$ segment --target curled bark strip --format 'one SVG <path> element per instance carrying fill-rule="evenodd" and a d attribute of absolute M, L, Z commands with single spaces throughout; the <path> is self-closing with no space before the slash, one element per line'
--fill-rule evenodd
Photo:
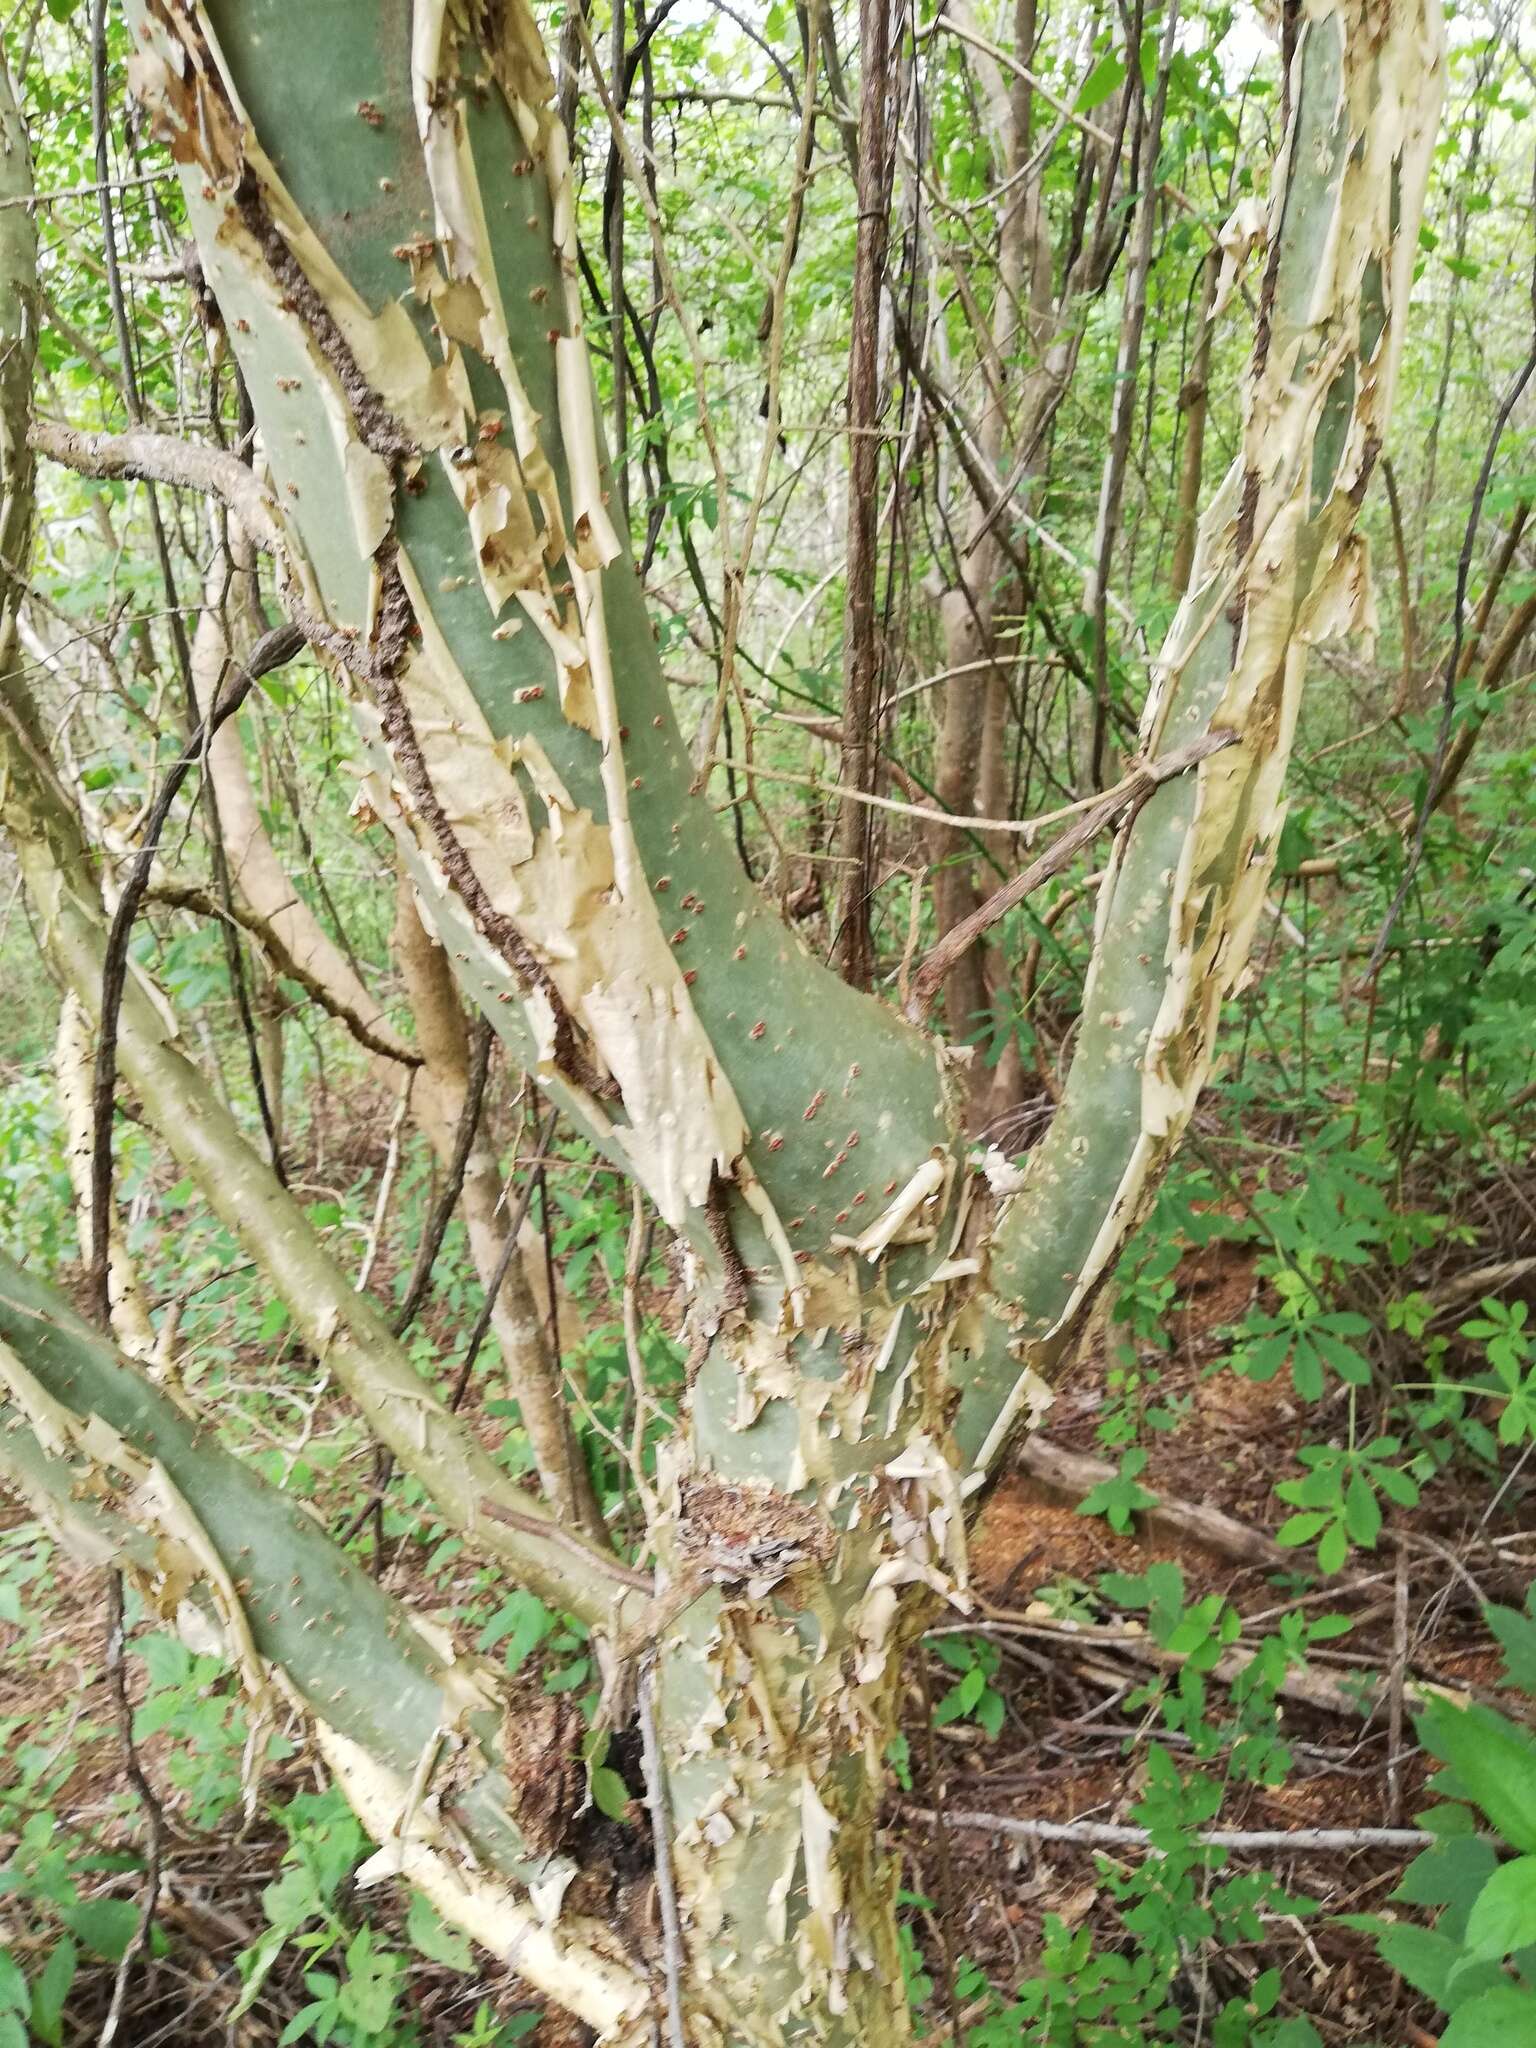
<path fill-rule="evenodd" d="M 566 1079 L 589 1094 L 610 1101 L 618 1096 L 617 1082 L 594 1065 L 553 980 L 513 922 L 491 900 L 445 812 L 430 777 L 402 691 L 385 661 L 373 669 L 372 680 L 385 738 L 414 805 L 431 832 L 445 877 L 471 914 L 477 930 L 500 953 L 521 986 L 525 999 L 536 995 L 546 1003 L 552 1016 L 555 1066 Z"/>

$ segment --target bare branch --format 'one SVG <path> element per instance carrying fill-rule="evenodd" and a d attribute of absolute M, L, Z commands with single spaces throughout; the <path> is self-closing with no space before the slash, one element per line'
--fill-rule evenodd
<path fill-rule="evenodd" d="M 277 508 L 255 474 L 231 453 L 139 427 L 120 434 L 86 432 L 49 421 L 33 419 L 27 433 L 33 451 L 77 473 L 99 479 L 149 481 L 187 488 L 221 500 L 238 518 L 258 547 L 268 554 L 281 554 L 283 545 Z"/>
<path fill-rule="evenodd" d="M 913 979 L 906 1012 L 915 1021 L 921 1021 L 949 970 L 988 930 L 1035 889 L 1067 866 L 1077 853 L 1123 813 L 1131 819 L 1159 786 L 1236 741 L 1237 734 L 1214 731 L 1152 763 L 1144 764 L 1082 814 L 1055 844 L 949 931 L 928 953 Z"/>

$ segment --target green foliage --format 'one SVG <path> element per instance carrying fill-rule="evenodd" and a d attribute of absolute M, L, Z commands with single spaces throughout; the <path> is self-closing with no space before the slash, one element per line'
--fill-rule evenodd
<path fill-rule="evenodd" d="M 1115 1909 L 1119 1935 L 1107 1941 L 1047 1910 L 1038 1962 L 1020 1985 L 1004 1995 L 964 1958 L 957 1961 L 955 1997 L 983 2013 L 965 2031 L 965 2048 L 1013 2048 L 1178 2042 L 1192 1997 L 1207 2014 L 1207 2038 L 1221 2048 L 1319 2048 L 1321 2037 L 1304 2017 L 1279 2012 L 1283 1985 L 1278 1969 L 1259 1971 L 1245 1996 L 1212 1994 L 1211 1967 L 1224 1948 L 1261 1942 L 1269 1915 L 1313 1915 L 1317 1902 L 1290 1894 L 1276 1875 L 1263 1869 L 1227 1870 L 1227 1852 L 1200 1839 L 1220 1814 L 1227 1788 L 1235 1782 L 1280 1785 L 1294 1762 L 1275 1713 L 1278 1689 L 1290 1671 L 1304 1669 L 1311 1649 L 1342 1637 L 1351 1624 L 1342 1615 L 1287 1612 L 1214 1698 L 1228 1703 L 1219 1713 L 1206 1679 L 1223 1655 L 1238 1644 L 1242 1626 L 1235 1610 L 1217 1595 L 1189 1601 L 1180 1568 L 1157 1562 L 1141 1574 L 1107 1573 L 1098 1581 L 1097 1597 L 1144 1616 L 1151 1641 L 1180 1661 L 1176 1673 L 1156 1676 L 1130 1693 L 1123 1705 L 1130 1720 L 1155 1721 L 1186 1749 L 1194 1768 L 1183 1767 L 1165 1742 L 1128 1733 L 1125 1753 L 1136 1758 L 1140 1791 L 1128 1817 L 1149 1832 L 1147 1850 L 1095 1858 L 1102 1895 Z M 908 1989 L 922 2033 L 937 2019 L 932 1979 L 910 1925 L 904 1932 Z M 984 1668 L 972 1637 L 928 1638 L 956 1670 Z M 1086 1588 L 1070 1595 L 1080 1607 Z"/>
<path fill-rule="evenodd" d="M 1124 1534 L 1130 1532 L 1135 1514 L 1156 1504 L 1157 1495 L 1139 1483 L 1139 1475 L 1146 1468 L 1148 1453 L 1137 1446 L 1124 1452 L 1115 1476 L 1094 1486 L 1078 1505 L 1077 1512 L 1084 1515 L 1102 1514 L 1117 1533 Z"/>
<path fill-rule="evenodd" d="M 952 1671 L 959 1674 L 954 1684 L 933 1704 L 933 1724 L 941 1727 L 960 1720 L 973 1720 L 989 1738 L 995 1738 L 1002 1728 L 1006 1711 L 1005 1700 L 993 1683 L 1001 1668 L 1001 1654 L 996 1644 L 981 1636 L 965 1634 L 937 1634 L 926 1639 L 934 1654 Z"/>
<path fill-rule="evenodd" d="M 1454 2048 L 1502 2048 L 1536 2033 L 1536 1739 L 1527 1728 L 1479 1702 L 1460 1705 L 1444 1696 L 1429 1696 L 1416 1719 L 1423 1747 L 1445 1766 L 1432 1783 L 1443 1802 L 1417 1817 L 1436 1839 L 1407 1867 L 1393 1900 L 1434 1912 L 1433 1925 L 1369 1914 L 1345 1917 L 1345 1923 L 1373 1934 L 1383 1959 L 1450 2016 L 1439 2038 Z M 1488 1617 L 1503 1641 L 1514 1644 L 1504 1682 L 1528 1690 L 1533 1632 L 1528 1616 L 1497 1609 Z"/>

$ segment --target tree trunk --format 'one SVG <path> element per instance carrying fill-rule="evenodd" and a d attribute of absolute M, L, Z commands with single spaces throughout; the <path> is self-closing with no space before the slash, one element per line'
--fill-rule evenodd
<path fill-rule="evenodd" d="M 1188 1122 L 1265 891 L 1308 641 L 1347 620 L 1364 570 L 1353 521 L 1386 426 L 1440 86 L 1441 40 L 1434 6 L 1319 0 L 1299 26 L 1240 458 L 1210 508 L 1141 737 L 1152 756 L 1217 729 L 1231 744 L 1158 790 L 1123 834 L 1106 881 L 1079 1045 L 1055 1124 L 1001 1203 L 972 1169 L 943 1049 L 818 966 L 749 887 L 691 782 L 628 552 L 613 529 L 581 327 L 569 162 L 542 48 L 524 4 L 317 9 L 307 0 L 133 4 L 136 90 L 184 169 L 187 205 L 252 396 L 286 529 L 287 598 L 346 671 L 371 764 L 370 792 L 465 990 L 546 1092 L 645 1189 L 694 1260 L 687 1421 L 661 1454 L 655 1605 L 589 1545 L 518 1508 L 519 1497 L 327 1263 L 304 1223 L 177 1048 L 148 987 L 130 982 L 118 1053 L 146 1114 L 260 1259 L 305 1339 L 464 1536 L 628 1651 L 652 1647 L 687 2028 L 696 2043 L 900 2041 L 906 2029 L 890 1867 L 874 1831 L 904 1652 L 935 1593 L 965 1599 L 965 1524 L 1005 1444 L 1072 1339 Z M 495 1740 L 458 1706 L 456 1672 L 287 1505 L 240 1494 L 215 1443 L 114 1356 L 0 1268 L 17 1463 L 59 1494 L 58 1459 L 126 1469 L 85 1418 L 94 1410 L 169 1486 L 114 1498 L 114 1511 L 180 1530 L 254 1684 L 276 1663 L 310 1703 L 321 1748 L 376 1833 L 406 1827 L 441 1729 L 473 1731 L 462 1805 L 502 1772 Z M 642 2040 L 661 2003 L 652 1961 L 561 1917 L 528 1853 L 526 1812 L 488 1794 L 484 1863 L 520 1884 L 491 1913 L 478 1867 L 446 1837 L 429 1845 L 438 1904 L 611 2037 Z M 18 671 L 0 667 L 0 798 L 53 959 L 94 1016 L 104 935 L 96 878 L 46 765 Z M 26 489 L 13 418 L 4 429 L 6 508 Z M 305 1677 L 315 1642 L 346 1670 Z M 291 1599 L 288 1544 L 307 1550 Z"/>

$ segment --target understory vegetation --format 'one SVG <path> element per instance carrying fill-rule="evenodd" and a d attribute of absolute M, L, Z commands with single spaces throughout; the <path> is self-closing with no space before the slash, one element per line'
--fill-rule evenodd
<path fill-rule="evenodd" d="M 837 1993 L 867 1901 L 812 1822 L 852 1840 L 845 1755 L 806 1780 L 792 1857 L 759 1916 L 835 1987 L 815 2016 L 732 2033 L 685 1832 L 669 1582 L 740 1606 L 739 1643 L 831 1566 L 810 1516 L 738 1537 L 709 1489 L 800 1511 L 823 1469 L 718 1452 L 784 1399 L 782 1357 L 719 1348 L 776 1265 L 727 1166 L 669 1179 L 497 1005 L 486 914 L 445 919 L 460 884 L 310 532 L 270 545 L 225 478 L 105 445 L 137 434 L 244 466 L 275 524 L 321 486 L 277 484 L 272 356 L 257 387 L 191 161 L 146 78 L 161 15 L 235 40 L 231 5 L 12 0 L 3 29 L 36 194 L 0 195 L 0 236 L 35 222 L 34 529 L 0 520 L 8 586 L 5 803 L 26 747 L 52 765 L 104 934 L 124 901 L 128 986 L 336 1275 L 339 1309 L 275 1257 L 194 1160 L 125 1021 L 101 1180 L 101 1009 L 0 803 L 0 1428 L 23 1421 L 69 1483 L 0 1460 L 0 2048 L 844 2042 Z M 1273 844 L 1234 809 L 1259 880 L 1212 1060 L 1144 1188 L 1107 1213 L 1130 1233 L 1066 1311 L 1023 1433 L 997 1421 L 992 1468 L 935 1447 L 960 1398 L 906 1414 L 891 1484 L 944 1467 L 913 1516 L 939 1532 L 910 1580 L 909 1657 L 864 1736 L 870 1827 L 896 1892 L 894 2028 L 954 2048 L 1511 2048 L 1536 2038 L 1536 23 L 1502 0 L 1455 9 L 1441 61 L 1444 98 L 1399 326 L 1395 405 L 1339 541 L 1352 592 L 1296 630 L 1310 668 L 1295 727 L 1281 701 L 1165 771 L 1167 788 L 1252 750 L 1254 783 L 1291 747 Z M 1173 734 L 1137 738 L 1217 543 L 1196 518 L 1248 445 L 1274 295 L 1263 214 L 1300 92 L 1302 16 L 1207 4 L 537 8 L 574 163 L 574 248 L 598 411 L 615 459 L 603 502 L 633 555 L 705 811 L 721 826 L 702 878 L 660 876 L 642 817 L 649 777 L 621 761 L 679 990 L 743 957 L 704 897 L 736 867 L 797 945 L 919 1026 L 941 1023 L 954 1157 L 912 1290 L 976 1283 L 939 1363 L 982 1341 L 990 1204 L 1028 1198 L 1080 1045 L 1099 1060 L 1087 977 Z M 24 1312 L 104 1340 L 158 1398 L 292 1504 L 514 1730 L 539 1730 L 547 1841 L 518 1813 L 556 1909 L 649 1989 L 607 2030 L 400 1877 L 417 1807 L 483 1873 L 495 1860 L 449 1810 L 469 1779 L 425 1754 L 383 1836 L 318 1730 L 314 1694 L 230 1617 L 255 1570 L 192 1514 L 166 1452 L 45 1398 L 16 1331 Z M 880 1075 L 884 1041 L 823 1041 L 804 1054 L 808 1099 L 747 1129 L 759 1185 L 799 1146 L 824 1213 L 783 1203 L 786 1261 L 812 1284 L 873 1257 L 865 1232 L 901 1197 L 848 1122 L 859 1066 Z M 360 1304 L 504 1485 L 487 1511 L 552 1504 L 550 1578 L 489 1545 L 335 1362 Z M 580 831 L 569 766 L 479 733 L 522 795 L 461 840 Z M 523 922 L 564 998 L 612 898 L 541 868 Z M 757 1715 L 785 1774 L 802 1768 L 767 1650 L 741 1650 L 700 1726 Z M 827 1433 L 852 1458 L 866 1410 L 899 1411 L 928 1365 L 887 1378 L 901 1311 L 843 1359 L 864 1407 Z M 746 1064 L 794 1033 L 788 972 L 770 966 L 711 1028 Z M 651 1602 L 634 1639 L 560 1599 L 561 1542 Z M 514 222 L 534 181 L 464 116 L 483 191 Z M 285 242 L 310 264 L 302 135 L 269 150 L 297 195 Z M 836 1653 L 848 1694 L 873 1686 L 868 1629 Z M 810 1314 L 796 1373 L 844 1369 L 810 1345 L 852 1312 Z M 352 95 L 337 160 L 394 114 Z M 639 1050 L 658 1073 L 688 1042 L 677 1010 Z M 553 335 L 564 318 L 519 274 L 514 313 Z M 254 653 L 289 615 L 306 635 L 264 672 Z M 358 502 L 340 493 L 319 525 L 345 549 Z M 403 304 L 422 261 L 406 220 L 395 251 Z M 408 45 L 411 7 L 357 6 Z M 309 1616 L 322 1635 L 363 1628 L 349 1604 Z M 212 732 L 210 708 L 243 675 L 249 694 Z"/>

